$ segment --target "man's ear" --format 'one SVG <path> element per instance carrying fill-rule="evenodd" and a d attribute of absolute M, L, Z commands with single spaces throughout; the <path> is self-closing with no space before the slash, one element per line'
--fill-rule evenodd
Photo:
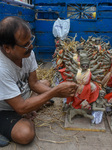
<path fill-rule="evenodd" d="M 3 47 L 3 48 L 8 55 L 11 51 L 12 47 L 9 45 L 4 44 Z"/>

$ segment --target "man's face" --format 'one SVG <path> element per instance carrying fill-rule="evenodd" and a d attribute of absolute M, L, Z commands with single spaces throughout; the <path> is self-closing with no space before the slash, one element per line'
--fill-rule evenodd
<path fill-rule="evenodd" d="M 24 31 L 20 30 L 22 31 L 19 30 L 15 35 L 16 43 L 13 49 L 11 54 L 14 55 L 12 56 L 18 59 L 26 58 L 30 56 L 31 52 L 32 48 L 33 50 L 33 45 L 31 43 L 31 38 L 32 36 L 30 30 L 28 31 L 26 35 L 24 35 Z"/>

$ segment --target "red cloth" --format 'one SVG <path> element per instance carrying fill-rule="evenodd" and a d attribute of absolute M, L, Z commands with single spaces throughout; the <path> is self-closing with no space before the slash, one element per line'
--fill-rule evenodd
<path fill-rule="evenodd" d="M 108 87 L 112 87 L 112 77 L 111 77 L 108 82 L 107 85 Z"/>
<path fill-rule="evenodd" d="M 110 93 L 105 95 L 104 99 L 107 99 L 109 101 L 112 97 L 112 92 Z"/>
<path fill-rule="evenodd" d="M 99 86 L 95 83 L 94 83 L 96 86 L 97 87 L 95 91 L 93 92 L 91 92 L 91 88 L 90 84 L 85 85 L 83 90 L 81 94 L 79 94 L 76 98 L 74 95 L 74 99 L 72 105 L 75 109 L 80 109 L 81 107 L 81 105 L 79 105 L 83 102 L 82 101 L 86 99 L 89 104 L 95 101 L 96 101 L 97 97 L 98 99 L 99 91 Z"/>
<path fill-rule="evenodd" d="M 64 69 L 60 69 L 59 72 L 60 72 L 62 77 L 65 82 L 68 77 L 67 76 L 62 73 L 64 73 L 66 68 L 62 68 Z M 67 73 L 69 73 L 68 71 Z"/>
<path fill-rule="evenodd" d="M 73 102 L 72 105 L 75 109 L 80 109 L 81 107 L 81 105 L 79 105 L 83 102 L 82 101 L 86 99 L 88 102 L 88 103 L 92 103 L 92 102 L 96 101 L 97 97 L 98 99 L 99 92 L 99 88 L 98 84 L 94 82 L 94 83 L 96 86 L 96 90 L 93 92 L 91 92 L 91 88 L 90 81 L 88 84 L 84 85 L 84 88 L 81 94 L 77 94 L 79 95 L 77 97 L 73 96 L 75 97 L 69 97 L 67 98 L 67 102 L 65 103 L 70 104 L 68 103 Z M 66 68 L 62 68 L 64 69 L 60 69 L 59 71 L 61 74 L 64 81 L 66 81 L 67 77 L 67 76 L 62 73 L 64 73 Z M 91 74 L 90 77 L 91 79 Z"/>

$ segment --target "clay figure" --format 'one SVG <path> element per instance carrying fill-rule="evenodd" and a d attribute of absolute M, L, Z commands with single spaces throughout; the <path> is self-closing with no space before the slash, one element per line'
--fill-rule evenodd
<path fill-rule="evenodd" d="M 100 90 L 99 93 L 98 99 L 90 105 L 92 105 L 92 114 L 94 117 L 93 121 L 92 119 L 92 124 L 97 124 L 101 123 L 103 116 L 103 112 L 106 111 L 106 107 L 109 106 L 111 106 L 106 102 L 108 102 L 107 99 L 104 99 L 105 94 L 106 94 L 105 90 Z"/>
<path fill-rule="evenodd" d="M 72 107 L 68 108 L 67 112 L 67 116 L 68 122 L 72 124 L 74 122 L 72 120 L 75 116 L 80 115 L 86 118 L 88 118 L 92 120 L 94 117 L 93 116 L 88 114 L 87 111 L 88 110 L 80 109 L 75 109 L 71 106 Z"/>

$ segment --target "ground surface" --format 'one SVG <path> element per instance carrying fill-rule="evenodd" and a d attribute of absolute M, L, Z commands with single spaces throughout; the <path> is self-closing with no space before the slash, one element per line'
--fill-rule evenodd
<path fill-rule="evenodd" d="M 3 148 L 0 148 L 2 150 L 51 150 L 49 149 L 56 150 L 112 150 L 112 133 L 111 133 L 107 123 L 105 119 L 106 131 L 107 132 L 102 132 L 82 131 L 74 131 L 66 130 L 63 128 L 64 126 L 65 115 L 64 114 L 62 111 L 62 99 L 61 99 L 57 98 L 59 99 L 54 99 L 55 101 L 55 105 L 48 108 L 43 108 L 39 111 L 37 116 L 35 120 L 36 132 L 36 136 L 34 140 L 31 144 L 25 146 L 14 143 L 13 142 L 7 146 Z"/>
<path fill-rule="evenodd" d="M 112 133 L 111 133 L 107 123 L 106 118 L 105 120 L 106 132 L 102 132 L 82 131 L 75 131 L 65 130 L 64 127 L 65 115 L 62 111 L 62 99 L 58 98 L 54 98 L 55 102 L 54 106 L 43 108 L 39 111 L 36 118 L 34 122 L 36 127 L 36 136 L 33 142 L 25 146 L 17 144 L 13 142 L 12 142 L 7 146 L 3 148 L 0 148 L 0 150 L 112 150 Z M 50 65 L 48 64 L 47 64 L 48 66 Z"/>

